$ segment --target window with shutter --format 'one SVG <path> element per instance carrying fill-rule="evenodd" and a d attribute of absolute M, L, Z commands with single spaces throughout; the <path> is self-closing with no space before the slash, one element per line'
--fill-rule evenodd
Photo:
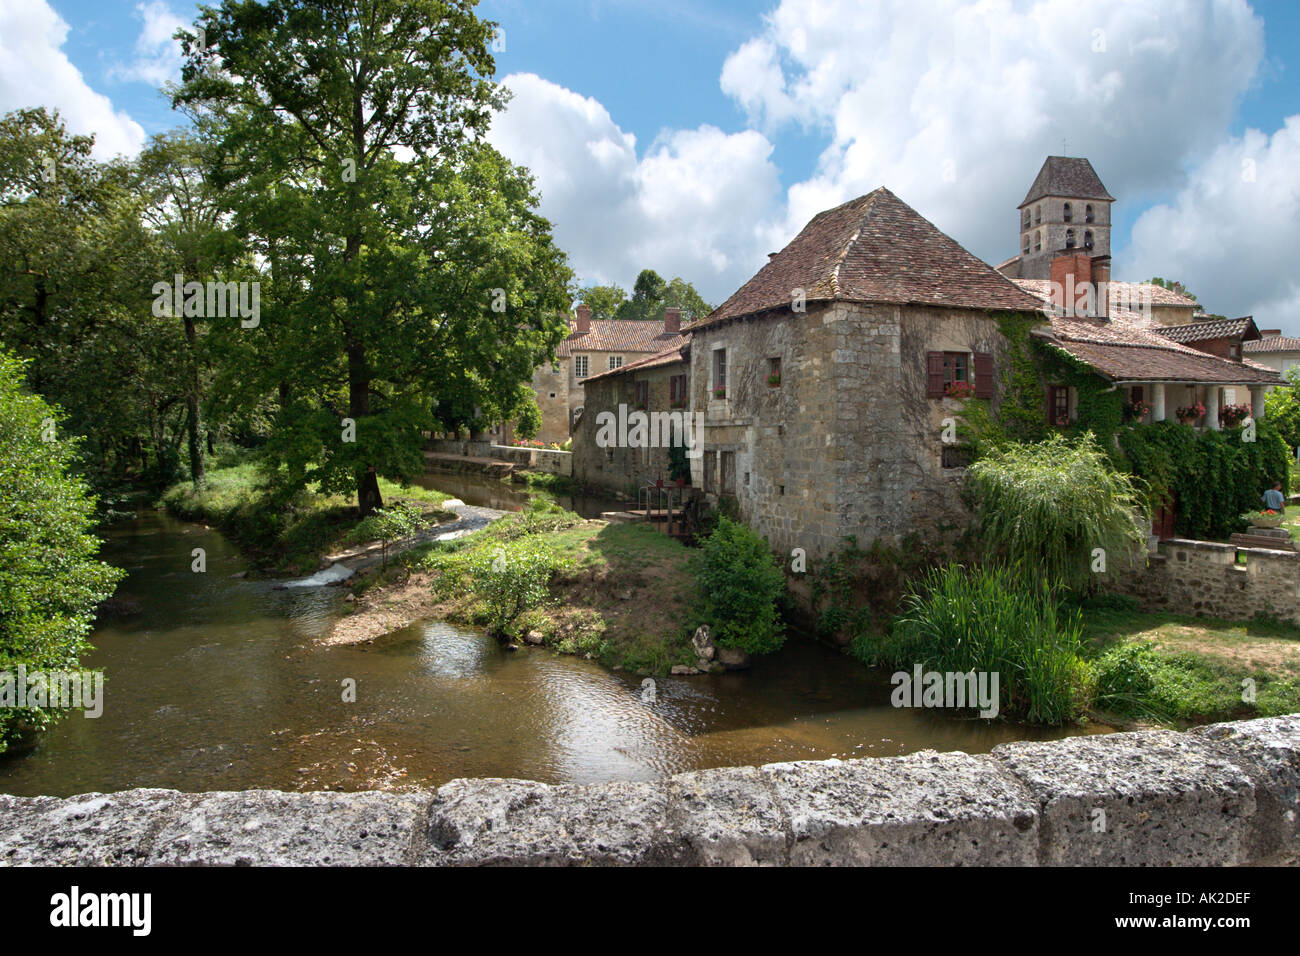
<path fill-rule="evenodd" d="M 944 393 L 944 352 L 928 352 L 927 357 L 927 396 L 931 398 L 942 398 Z"/>
<path fill-rule="evenodd" d="M 977 352 L 974 356 L 975 386 L 975 398 L 990 399 L 994 396 L 993 358 L 991 353 Z"/>

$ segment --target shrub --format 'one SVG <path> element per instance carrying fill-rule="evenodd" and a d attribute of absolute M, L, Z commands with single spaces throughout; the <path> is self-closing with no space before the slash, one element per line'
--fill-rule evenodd
<path fill-rule="evenodd" d="M 553 547 L 533 536 L 507 541 L 482 540 L 474 547 L 430 553 L 425 566 L 443 572 L 433 587 L 444 598 L 459 592 L 471 593 L 482 604 L 482 622 L 490 633 L 498 637 L 511 637 L 515 622 L 526 612 L 541 605 L 547 596 L 551 578 L 566 565 Z"/>
<path fill-rule="evenodd" d="M 378 509 L 372 514 L 359 522 L 347 536 L 352 543 L 361 543 L 380 539 L 382 550 L 382 566 L 386 568 L 387 551 L 390 542 L 413 535 L 426 525 L 426 521 L 420 509 L 408 503 L 398 503 L 388 509 Z"/>
<path fill-rule="evenodd" d="M 1080 718 L 1091 700 L 1091 669 L 1082 657 L 1082 623 L 1079 613 L 1064 610 L 1055 592 L 1038 577 L 1026 578 L 1007 566 L 968 570 L 959 565 L 949 565 L 932 571 L 913 584 L 904 600 L 904 610 L 886 637 L 874 639 L 863 634 L 854 640 L 851 652 L 865 663 L 910 669 L 919 664 L 926 670 L 960 673 L 973 671 L 999 674 L 1000 712 L 1036 723 L 1058 725 Z"/>
<path fill-rule="evenodd" d="M 1115 470 L 1090 433 L 1075 441 L 1056 435 L 1038 444 L 1006 444 L 970 466 L 967 475 L 968 489 L 975 502 L 978 528 L 994 554 L 1049 582 L 1084 592 L 1096 582 L 1092 571 L 1094 549 L 1101 548 L 1111 561 L 1122 558 L 1145 541 L 1146 513 L 1142 496 L 1130 476 Z"/>
<path fill-rule="evenodd" d="M 751 654 L 765 654 L 776 650 L 784 643 L 784 630 L 778 611 L 778 602 L 784 592 L 784 577 L 765 540 L 745 525 L 720 515 L 715 527 L 692 558 L 691 566 L 697 580 L 702 613 L 712 628 L 720 645 L 739 649 Z"/>
<path fill-rule="evenodd" d="M 77 454 L 77 443 L 57 436 L 62 414 L 23 388 L 22 363 L 0 351 L 0 671 L 14 672 L 20 664 L 34 671 L 76 668 L 87 644 L 97 603 L 111 596 L 124 572 L 95 559 L 101 542 L 91 534 L 95 504 L 84 481 L 68 474 Z M 54 709 L 0 707 L 0 753 L 25 732 L 42 730 L 62 713 Z"/>

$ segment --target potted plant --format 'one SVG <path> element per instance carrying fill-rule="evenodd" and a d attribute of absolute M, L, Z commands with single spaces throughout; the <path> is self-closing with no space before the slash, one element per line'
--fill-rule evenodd
<path fill-rule="evenodd" d="M 972 383 L 964 381 L 954 381 L 946 384 L 944 388 L 944 394 L 948 397 L 956 399 L 965 399 L 975 395 L 975 387 Z"/>
<path fill-rule="evenodd" d="M 1204 404 L 1197 402 L 1191 405 L 1178 407 L 1175 413 L 1176 417 L 1181 424 L 1193 424 L 1202 417 L 1204 416 L 1206 410 Z"/>
<path fill-rule="evenodd" d="M 1283 514 L 1270 509 L 1266 509 L 1252 516 L 1251 521 L 1252 526 L 1264 528 L 1275 528 L 1280 526 L 1284 518 Z"/>
<path fill-rule="evenodd" d="M 771 387 L 778 387 L 781 383 L 781 377 L 780 373 L 773 373 L 767 377 L 767 384 Z"/>
<path fill-rule="evenodd" d="M 1252 407 L 1248 404 L 1226 404 L 1220 410 L 1219 415 L 1220 423 L 1229 428 L 1235 427 L 1252 414 Z"/>
<path fill-rule="evenodd" d="M 720 386 L 713 389 L 713 397 L 716 399 L 724 399 L 726 396 L 726 390 L 725 386 Z"/>
<path fill-rule="evenodd" d="M 1140 399 L 1127 403 L 1124 407 L 1124 416 L 1127 421 L 1132 421 L 1141 422 L 1151 410 L 1151 406 Z"/>

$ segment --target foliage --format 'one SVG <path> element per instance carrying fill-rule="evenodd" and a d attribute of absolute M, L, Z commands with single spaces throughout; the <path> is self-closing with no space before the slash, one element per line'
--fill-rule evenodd
<path fill-rule="evenodd" d="M 1274 424 L 1267 418 L 1254 423 L 1255 441 L 1245 440 L 1250 433 L 1245 429 L 1196 431 L 1190 427 L 1167 421 L 1124 431 L 1120 436 L 1120 444 L 1135 474 L 1145 482 L 1148 505 L 1153 510 L 1176 496 L 1178 503 L 1175 531 L 1182 536 L 1199 539 L 1222 540 L 1243 527 L 1242 514 L 1259 510 L 1261 493 L 1276 481 L 1282 481 L 1284 495 L 1289 489 L 1289 458 L 1287 447 Z"/>
<path fill-rule="evenodd" d="M 614 317 L 621 319 L 662 321 L 664 310 L 669 307 L 680 308 L 683 323 L 702 317 L 712 311 L 713 307 L 702 298 L 692 284 L 677 276 L 667 282 L 653 270 L 645 269 L 638 275 L 631 298 L 618 303 Z"/>
<path fill-rule="evenodd" d="M 1197 296 L 1189 292 L 1181 281 L 1167 280 L 1161 277 L 1154 277 L 1148 280 L 1148 283 L 1183 295 L 1193 300 L 1197 300 Z"/>
<path fill-rule="evenodd" d="M 1076 720 L 1084 714 L 1092 695 L 1091 670 L 1082 657 L 1082 625 L 1079 612 L 1064 610 L 1055 592 L 1036 575 L 1025 575 L 1017 568 L 997 567 L 968 570 L 958 564 L 933 570 L 914 583 L 906 599 L 904 612 L 884 639 L 861 634 L 852 644 L 852 653 L 866 664 L 946 672 L 999 674 L 1000 712 L 1035 723 L 1058 725 Z"/>
<path fill-rule="evenodd" d="M 389 542 L 410 536 L 425 527 L 427 520 L 420 509 L 408 503 L 402 502 L 386 508 L 380 508 L 359 522 L 349 534 L 349 540 L 355 543 L 377 540 L 381 541 L 382 553 L 382 566 L 386 568 Z"/>
<path fill-rule="evenodd" d="M 578 294 L 580 301 L 591 309 L 591 319 L 607 320 L 614 319 L 620 307 L 627 299 L 627 294 L 624 289 L 616 285 L 591 285 L 581 289 Z"/>
<path fill-rule="evenodd" d="M 488 632 L 499 637 L 510 636 L 514 623 L 525 612 L 540 605 L 546 599 L 551 578 L 565 566 L 552 545 L 535 536 L 528 536 L 498 543 L 491 547 L 478 547 L 435 557 L 430 563 L 432 567 L 443 572 L 436 585 L 439 595 L 448 596 L 455 589 L 462 589 L 482 600 Z"/>
<path fill-rule="evenodd" d="M 406 481 L 423 469 L 421 434 L 525 416 L 523 385 L 566 335 L 571 273 L 537 209 L 533 180 L 482 139 L 503 97 L 491 81 L 493 24 L 476 18 L 471 0 L 247 3 L 229 0 L 201 11 L 198 20 L 208 42 L 184 34 L 186 58 L 174 104 L 208 115 L 214 154 L 222 159 L 209 173 L 246 254 L 256 257 L 267 292 L 264 311 L 277 317 L 254 330 L 227 328 L 218 344 L 226 356 L 214 387 L 233 407 L 248 407 L 272 392 L 280 397 L 275 427 L 263 450 L 269 478 L 287 493 L 316 484 L 323 493 L 354 492 L 363 514 L 383 503 L 374 479 L 379 473 Z M 344 418 L 356 424 L 345 438 Z"/>
<path fill-rule="evenodd" d="M 701 610 L 720 645 L 739 649 L 752 654 L 765 654 L 776 650 L 784 643 L 784 631 L 778 612 L 778 603 L 784 592 L 784 577 L 765 540 L 746 525 L 720 515 L 714 530 L 702 543 L 691 564 L 697 579 Z"/>
<path fill-rule="evenodd" d="M 62 413 L 23 388 L 23 363 L 0 351 L 0 671 L 14 673 L 20 663 L 30 670 L 75 669 L 88 643 L 97 603 L 109 597 L 125 573 L 95 559 L 101 542 L 90 533 L 95 503 L 84 481 L 68 474 L 77 456 L 76 441 L 61 437 Z M 0 753 L 22 733 L 43 729 L 59 716 L 57 709 L 0 707 Z"/>
<path fill-rule="evenodd" d="M 1300 366 L 1287 370 L 1286 376 L 1290 386 L 1271 389 L 1265 397 L 1264 418 L 1273 423 L 1283 441 L 1293 451 L 1300 446 L 1300 398 L 1295 387 L 1300 374 Z"/>
<path fill-rule="evenodd" d="M 1058 435 L 1038 444 L 1008 444 L 972 464 L 967 473 L 968 487 L 976 503 L 977 528 L 993 554 L 1042 577 L 1045 581 L 1079 591 L 1089 590 L 1094 580 L 1094 550 L 1099 548 L 1113 562 L 1121 559 L 1146 540 L 1142 495 L 1129 476 L 1114 469 L 1090 434 L 1074 441 Z"/>

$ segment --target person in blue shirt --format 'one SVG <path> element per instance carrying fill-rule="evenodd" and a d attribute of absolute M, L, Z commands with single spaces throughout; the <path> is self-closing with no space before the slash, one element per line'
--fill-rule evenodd
<path fill-rule="evenodd" d="M 1281 481 L 1274 483 L 1272 488 L 1264 492 L 1262 497 L 1266 508 L 1274 511 L 1280 513 L 1284 511 L 1285 500 L 1281 491 Z"/>

